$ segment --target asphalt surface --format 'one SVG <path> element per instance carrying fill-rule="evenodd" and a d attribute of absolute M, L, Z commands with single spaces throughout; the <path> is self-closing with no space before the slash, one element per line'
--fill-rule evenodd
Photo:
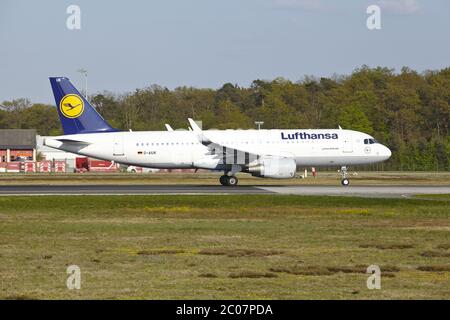
<path fill-rule="evenodd" d="M 309 185 L 293 186 L 245 186 L 229 187 L 208 185 L 113 185 L 7 185 L 0 186 L 0 195 L 114 195 L 165 194 L 282 194 L 305 195 L 359 196 L 364 197 L 408 197 L 415 194 L 450 194 L 450 185 L 446 186 L 404 186 L 400 185 L 380 186 L 352 186 L 344 187 L 339 185 L 333 186 L 314 186 Z"/>
<path fill-rule="evenodd" d="M 286 186 L 260 187 L 267 191 L 284 194 L 305 195 L 319 195 L 342 196 L 378 197 L 408 197 L 417 194 L 450 194 L 450 186 L 414 186 L 396 185 L 384 186 L 373 185 L 369 186 L 350 186 L 346 187 L 340 186 Z"/>
<path fill-rule="evenodd" d="M 114 195 L 121 194 L 125 195 L 142 194 L 227 194 L 258 193 L 272 193 L 272 192 L 248 186 L 240 186 L 236 188 L 231 187 L 215 186 L 189 185 L 101 185 L 92 185 L 22 185 L 0 186 L 0 195 L 40 195 L 49 194 L 62 195 L 82 194 L 86 195 L 91 194 Z"/>

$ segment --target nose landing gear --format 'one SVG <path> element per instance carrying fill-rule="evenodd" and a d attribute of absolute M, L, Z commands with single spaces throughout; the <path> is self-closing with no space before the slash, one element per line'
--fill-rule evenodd
<path fill-rule="evenodd" d="M 348 173 L 347 172 L 347 168 L 346 166 L 342 166 L 340 171 L 341 173 L 342 178 L 341 183 L 344 186 L 349 186 L 350 182 L 348 178 L 347 177 Z"/>
<path fill-rule="evenodd" d="M 238 180 L 236 176 L 232 176 L 225 175 L 221 176 L 219 180 L 222 185 L 227 186 L 236 186 L 238 184 Z"/>

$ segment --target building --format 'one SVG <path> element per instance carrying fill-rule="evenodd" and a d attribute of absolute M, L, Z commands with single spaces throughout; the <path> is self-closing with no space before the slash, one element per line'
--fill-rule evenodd
<path fill-rule="evenodd" d="M 44 145 L 44 141 L 47 137 L 38 135 L 36 138 L 37 150 L 42 160 L 58 161 L 65 160 L 66 162 L 68 172 L 71 172 L 76 166 L 76 159 L 83 156 L 57 149 L 52 148 Z"/>
<path fill-rule="evenodd" d="M 0 129 L 0 162 L 30 161 L 36 161 L 36 129 Z"/>

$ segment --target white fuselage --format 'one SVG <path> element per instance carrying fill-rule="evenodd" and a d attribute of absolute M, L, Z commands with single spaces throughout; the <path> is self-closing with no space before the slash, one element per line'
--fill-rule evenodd
<path fill-rule="evenodd" d="M 364 133 L 350 130 L 336 129 L 307 129 L 289 130 L 208 130 L 202 131 L 202 140 L 195 131 L 110 132 L 69 135 L 47 138 L 44 144 L 54 148 L 95 158 L 114 161 L 120 163 L 144 167 L 161 168 L 198 168 L 223 170 L 224 160 L 220 152 L 211 152 L 211 147 L 202 143 L 205 139 L 229 150 L 239 150 L 239 154 L 225 160 L 225 165 L 237 160 L 238 164 L 254 160 L 245 158 L 242 154 L 248 153 L 254 155 L 293 158 L 297 167 L 314 166 L 336 166 L 359 165 L 374 163 L 386 160 L 391 156 L 390 150 L 385 146 L 374 141 L 372 137 Z M 73 143 L 73 141 L 81 141 L 86 143 Z"/>

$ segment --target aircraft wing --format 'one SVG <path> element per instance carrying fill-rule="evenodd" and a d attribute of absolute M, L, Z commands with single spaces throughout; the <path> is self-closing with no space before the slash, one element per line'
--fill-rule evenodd
<path fill-rule="evenodd" d="M 230 164 L 247 165 L 252 162 L 259 159 L 263 154 L 256 153 L 243 150 L 236 148 L 233 146 L 229 146 L 218 143 L 206 137 L 202 130 L 193 119 L 189 118 L 188 119 L 191 127 L 196 135 L 197 139 L 205 146 L 211 151 L 210 155 L 212 155 L 216 158 L 221 158 L 224 164 Z"/>

